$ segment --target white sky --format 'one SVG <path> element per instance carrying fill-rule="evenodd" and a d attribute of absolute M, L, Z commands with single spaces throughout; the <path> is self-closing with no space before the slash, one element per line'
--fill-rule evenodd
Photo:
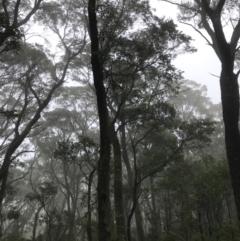
<path fill-rule="evenodd" d="M 168 3 L 162 2 L 158 0 L 150 0 L 152 7 L 156 8 L 156 13 L 159 17 L 163 16 L 174 19 L 174 21 L 178 26 L 181 31 L 190 36 L 195 40 L 192 44 L 198 51 L 192 54 L 184 54 L 179 56 L 174 62 L 175 66 L 184 72 L 183 76 L 186 79 L 192 80 L 202 84 L 206 85 L 208 89 L 208 95 L 214 103 L 219 103 L 221 99 L 220 95 L 220 91 L 219 78 L 213 76 L 213 75 L 220 76 L 220 61 L 219 61 L 211 47 L 207 45 L 205 40 L 196 32 L 189 26 L 182 24 L 177 22 L 176 18 L 178 11 L 176 7 Z"/>

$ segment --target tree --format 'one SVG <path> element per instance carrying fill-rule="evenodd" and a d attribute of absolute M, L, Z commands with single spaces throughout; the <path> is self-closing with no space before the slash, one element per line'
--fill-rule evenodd
<path fill-rule="evenodd" d="M 148 116 L 147 111 L 150 111 L 162 104 L 160 100 L 164 95 L 162 88 L 166 87 L 165 92 L 166 96 L 175 92 L 174 86 L 180 76 L 179 72 L 172 66 L 171 59 L 180 47 L 183 47 L 187 52 L 192 50 L 189 44 L 191 38 L 179 32 L 173 22 L 163 19 L 158 18 L 153 15 L 148 2 L 144 1 L 120 1 L 117 3 L 105 1 L 101 6 L 99 17 L 100 22 L 99 27 L 99 38 L 101 53 L 101 62 L 103 66 L 105 86 L 107 87 L 107 101 L 109 110 L 112 142 L 114 153 L 114 193 L 115 215 L 117 230 L 117 237 L 126 239 L 124 216 L 122 201 L 122 168 L 121 147 L 118 138 L 118 132 L 123 129 L 129 120 L 122 120 L 126 109 L 134 114 L 129 116 L 137 123 L 137 120 Z M 133 209 L 129 223 L 135 212 L 139 240 L 144 240 L 144 235 L 141 214 L 139 205 L 137 205 L 137 212 Z M 145 28 L 138 30 L 133 30 L 134 26 L 139 21 L 143 22 Z M 149 109 L 150 102 L 159 95 L 159 102 Z M 130 227 L 128 224 L 128 236 L 130 240 Z M 129 181 L 133 187 L 133 179 L 129 178 Z M 128 170 L 128 175 L 132 176 Z"/>
<path fill-rule="evenodd" d="M 96 111 L 95 94 L 91 88 L 84 86 L 74 87 L 62 87 L 54 101 L 51 110 L 45 112 L 43 118 L 39 123 L 43 131 L 36 137 L 32 138 L 38 152 L 38 161 L 43 167 L 48 174 L 48 178 L 56 183 L 60 191 L 56 201 L 57 202 L 56 209 L 59 221 L 61 221 L 64 232 L 63 235 L 70 240 L 77 240 L 78 235 L 85 236 L 87 234 L 89 241 L 93 240 L 96 230 L 92 225 L 95 221 L 95 205 L 96 207 L 94 174 L 97 166 L 98 153 L 99 145 L 93 141 L 99 133 L 97 125 L 97 115 Z"/>
<path fill-rule="evenodd" d="M 185 1 L 180 4 L 176 1 L 166 0 L 162 0 L 176 5 L 180 8 L 182 15 L 178 18 L 183 22 L 188 22 L 193 19 L 195 20 L 195 24 L 186 23 L 194 28 L 197 32 L 201 34 L 207 42 L 214 50 L 221 63 L 220 85 L 223 115 L 223 119 L 225 128 L 225 136 L 226 152 L 231 176 L 231 180 L 238 214 L 238 218 L 240 221 L 240 146 L 239 121 L 239 93 L 238 78 L 240 71 L 235 72 L 237 65 L 238 58 L 237 58 L 239 49 L 238 45 L 240 36 L 240 20 L 237 16 L 239 8 L 238 1 L 233 1 L 223 0 L 213 1 L 203 0 Z M 225 23 L 233 29 L 229 43 L 224 31 L 224 27 Z M 208 37 L 201 32 L 202 27 L 207 32 Z"/>
<path fill-rule="evenodd" d="M 107 106 L 105 89 L 103 80 L 104 78 L 100 54 L 99 45 L 98 28 L 97 24 L 96 7 L 96 0 L 89 0 L 88 5 L 89 31 L 91 42 L 91 61 L 93 74 L 94 84 L 96 90 L 98 113 L 99 117 L 100 139 L 100 155 L 98 163 L 98 185 L 97 189 L 98 193 L 98 241 L 111 241 L 110 213 L 111 209 L 110 202 L 109 183 L 110 177 L 110 149 L 111 141 L 110 136 L 109 119 Z"/>
<path fill-rule="evenodd" d="M 58 13 L 59 15 L 63 13 L 61 7 L 64 8 L 64 3 L 60 6 L 56 4 L 52 6 L 48 5 L 44 5 L 35 17 L 41 23 L 47 19 L 48 27 L 57 35 L 59 42 L 57 47 L 63 51 L 58 56 L 58 61 L 55 65 L 55 53 L 44 47 L 38 44 L 35 45 L 26 43 L 22 44 L 21 52 L 12 52 L 6 53 L 5 49 L 1 56 L 0 63 L 0 67 L 3 74 L 3 80 L 1 84 L 2 96 L 2 105 L 1 112 L 3 116 L 1 132 L 1 138 L 2 164 L 0 168 L 0 179 L 2 184 L 0 191 L 0 210 L 2 210 L 2 205 L 6 191 L 8 174 L 13 160 L 21 156 L 30 150 L 26 150 L 26 146 L 32 146 L 26 144 L 26 140 L 29 135 L 34 135 L 34 129 L 42 114 L 47 107 L 54 95 L 56 91 L 64 82 L 68 75 L 68 70 L 72 61 L 82 52 L 86 44 L 86 30 L 85 25 L 82 25 L 74 31 L 75 36 L 81 33 L 81 37 L 76 41 L 72 42 L 73 32 L 68 31 L 75 23 L 70 26 L 69 22 L 63 20 L 55 21 Z M 7 30 L 11 23 L 14 31 L 18 31 L 17 28 L 25 24 L 40 7 L 42 0 L 35 1 L 33 8 L 23 1 L 17 1 L 16 5 L 7 1 L 2 1 L 4 13 L 4 27 L 1 27 L 1 31 L 5 31 L 1 39 L 3 45 L 7 47 L 8 37 Z M 65 25 L 65 31 L 62 36 L 59 29 Z M 64 38 L 67 31 L 68 38 Z M 55 15 L 51 13 L 56 10 Z M 21 149 L 25 143 L 25 148 Z"/>
<path fill-rule="evenodd" d="M 38 0 L 34 2 L 33 6 L 29 7 L 27 3 L 20 0 L 16 1 L 16 3 L 11 3 L 7 0 L 3 0 L 1 3 L 2 10 L 0 12 L 0 53 L 7 52 L 11 50 L 19 51 L 20 49 L 22 39 L 24 36 L 23 26 L 28 23 L 31 17 L 41 8 L 41 4 L 44 0 Z"/>
<path fill-rule="evenodd" d="M 234 231 L 235 219 L 233 211 L 232 196 L 229 190 L 227 170 L 218 159 L 209 143 L 214 126 L 210 119 L 219 120 L 216 116 L 214 107 L 206 96 L 204 87 L 189 82 L 190 91 L 184 92 L 180 86 L 181 72 L 173 66 L 172 61 L 180 50 L 194 51 L 190 44 L 191 38 L 179 31 L 173 21 L 155 16 L 148 2 L 144 0 L 102 1 L 89 0 L 88 5 L 80 0 L 43 1 L 29 23 L 37 23 L 44 31 L 39 37 L 45 38 L 45 33 L 53 33 L 58 39 L 58 43 L 47 42 L 27 44 L 29 31 L 25 28 L 26 42 L 21 44 L 21 51 L 2 52 L 0 56 L 1 87 L 0 92 L 0 152 L 3 164 L 0 168 L 0 176 L 2 183 L 2 220 L 3 239 L 10 241 L 15 239 L 50 240 L 127 241 L 164 240 L 210 240 L 221 232 L 214 230 L 229 225 L 228 237 L 238 236 Z M 27 0 L 21 0 L 19 7 L 19 21 L 32 9 Z M 16 3 L 5 1 L 10 17 L 14 16 L 12 10 L 16 9 Z M 114 205 L 110 205 L 110 200 L 114 200 Z M 136 29 L 140 22 L 142 27 Z M 100 141 L 96 138 L 100 133 Z"/>
<path fill-rule="evenodd" d="M 54 93 L 64 82 L 70 62 L 83 50 L 81 48 L 73 54 L 68 55 L 62 67 L 58 68 L 59 73 L 61 70 L 61 76 L 58 78 L 56 73 L 57 69 L 54 70 L 54 66 L 47 56 L 40 50 L 38 50 L 31 46 L 26 45 L 24 55 L 25 53 L 28 59 L 24 59 L 23 54 L 21 56 L 13 54 L 7 57 L 0 55 L 6 59 L 1 59 L 1 63 L 6 69 L 9 63 L 5 60 L 16 61 L 11 63 L 14 71 L 8 77 L 9 79 L 4 86 L 8 91 L 10 86 L 10 94 L 5 101 L 4 106 L 8 108 L 15 113 L 15 115 L 7 116 L 4 121 L 7 125 L 2 129 L 4 138 L 2 143 L 3 144 L 3 159 L 0 171 L 1 188 L 0 193 L 0 210 L 2 210 L 2 206 L 6 190 L 8 174 L 13 160 L 24 153 L 28 152 L 28 150 L 19 150 L 19 148 L 24 141 L 32 131 L 37 122 L 41 118 L 41 114 L 48 105 L 52 98 Z M 48 81 L 44 83 L 43 75 Z M 11 81 L 13 79 L 19 80 L 17 81 Z"/>

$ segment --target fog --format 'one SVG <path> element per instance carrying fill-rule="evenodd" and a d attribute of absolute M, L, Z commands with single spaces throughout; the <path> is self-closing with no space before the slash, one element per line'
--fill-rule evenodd
<path fill-rule="evenodd" d="M 220 95 L 220 91 L 219 80 L 218 76 L 220 75 L 220 62 L 216 56 L 212 48 L 208 46 L 205 40 L 192 28 L 184 24 L 178 22 L 177 20 L 178 8 L 168 3 L 163 2 L 155 0 L 151 0 L 151 4 L 156 10 L 156 14 L 159 16 L 164 16 L 167 18 L 172 18 L 178 26 L 181 31 L 190 36 L 195 40 L 191 43 L 197 50 L 197 52 L 191 54 L 187 53 L 179 55 L 175 61 L 174 59 L 175 66 L 181 70 L 184 71 L 183 76 L 186 79 L 195 81 L 199 83 L 207 86 L 208 90 L 208 94 L 211 98 L 214 103 L 219 103 L 221 98 Z"/>

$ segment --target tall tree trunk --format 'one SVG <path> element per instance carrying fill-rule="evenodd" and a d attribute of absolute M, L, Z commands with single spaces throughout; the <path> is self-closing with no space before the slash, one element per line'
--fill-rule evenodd
<path fill-rule="evenodd" d="M 91 191 L 92 183 L 95 171 L 95 169 L 89 174 L 88 183 L 88 202 L 87 200 L 88 206 L 88 210 L 87 227 L 87 235 L 88 241 L 92 241 L 92 225 L 91 212 L 92 214 L 91 209 Z"/>
<path fill-rule="evenodd" d="M 34 216 L 33 230 L 32 233 L 32 241 L 35 241 L 36 239 L 37 223 L 38 225 L 39 214 L 42 208 L 42 206 L 40 206 L 37 210 L 37 211 Z"/>
<path fill-rule="evenodd" d="M 64 69 L 61 79 L 53 85 L 51 89 L 49 91 L 44 101 L 40 104 L 35 113 L 33 117 L 29 121 L 21 132 L 21 134 L 17 133 L 11 141 L 4 157 L 3 162 L 0 168 L 0 180 L 1 184 L 0 191 L 0 214 L 2 210 L 2 206 L 6 191 L 7 185 L 7 180 L 10 167 L 12 160 L 12 156 L 27 137 L 33 127 L 38 121 L 41 117 L 41 115 L 42 111 L 46 108 L 51 100 L 54 93 L 63 83 L 65 79 L 68 67 L 72 59 L 78 55 L 80 53 L 81 49 L 76 53 L 74 54 L 67 60 L 66 66 L 65 64 Z M 19 122 L 20 124 L 22 117 L 22 113 L 18 118 L 17 122 Z M 19 131 L 19 124 L 15 124 L 15 129 Z M 1 232 L 2 227 L 0 227 L 0 237 L 1 239 L 2 230 Z M 1 218 L 1 213 L 0 216 Z"/>
<path fill-rule="evenodd" d="M 143 226 L 143 219 L 142 214 L 138 200 L 137 200 L 135 212 L 135 217 L 136 225 L 137 229 L 138 241 L 146 241 L 145 234 Z"/>
<path fill-rule="evenodd" d="M 233 73 L 231 66 L 224 66 L 223 64 L 220 78 L 221 94 L 222 101 L 223 117 L 225 128 L 225 134 L 226 152 L 230 171 L 231 179 L 236 206 L 238 218 L 240 221 L 240 138 L 238 125 L 239 119 L 239 88 L 238 84 L 237 75 Z"/>
<path fill-rule="evenodd" d="M 230 171 L 231 179 L 236 206 L 238 218 L 240 222 L 240 137 L 238 123 L 239 125 L 239 94 L 238 77 L 239 73 L 237 74 L 234 73 L 234 69 L 235 55 L 237 51 L 237 47 L 240 36 L 239 32 L 240 30 L 240 19 L 234 29 L 229 43 L 225 37 L 221 20 L 222 10 L 227 1 L 223 0 L 219 1 L 214 9 L 209 6 L 209 1 L 205 0 L 201 0 L 202 6 L 207 15 L 210 17 L 213 27 L 214 31 L 208 31 L 212 40 L 213 44 L 212 46 L 220 60 L 222 64 L 220 79 L 221 96 L 223 113 L 223 117 L 225 129 L 225 136 L 226 152 Z M 205 21 L 205 26 L 207 25 Z"/>
<path fill-rule="evenodd" d="M 122 185 L 122 165 L 121 150 L 120 143 L 114 128 L 114 124 L 111 125 L 111 130 L 112 142 L 114 154 L 114 196 L 115 216 L 116 224 L 117 236 L 117 240 L 126 241 L 126 228 L 124 214 L 123 202 Z"/>
<path fill-rule="evenodd" d="M 98 184 L 97 188 L 98 194 L 98 241 L 111 241 L 110 212 L 111 209 L 110 202 L 109 184 L 110 178 L 110 148 L 111 144 L 109 122 L 107 105 L 106 100 L 106 96 L 105 89 L 103 81 L 104 80 L 102 68 L 100 59 L 99 54 L 99 45 L 98 32 L 96 12 L 96 0 L 89 0 L 88 5 L 89 29 L 90 33 L 91 45 L 91 61 L 93 74 L 94 84 L 96 90 L 98 111 L 100 127 L 100 156 L 98 164 Z"/>
<path fill-rule="evenodd" d="M 150 181 L 151 199 L 152 204 L 151 217 L 151 224 L 152 228 L 151 233 L 152 231 L 152 237 L 158 239 L 161 228 L 160 224 L 159 226 L 158 224 L 160 217 L 157 210 L 156 204 L 156 200 L 154 186 L 154 181 L 152 176 L 150 176 Z"/>
<path fill-rule="evenodd" d="M 143 218 L 142 217 L 141 211 L 138 199 L 136 197 L 134 201 L 133 199 L 133 207 L 130 214 L 129 214 L 127 222 L 127 240 L 130 241 L 131 241 L 131 221 L 134 213 L 135 211 L 135 218 L 137 231 L 138 237 L 138 241 L 145 241 L 145 235 L 142 223 Z M 127 169 L 128 178 L 132 188 L 138 188 L 134 185 L 133 174 L 130 164 L 127 152 L 126 141 L 126 136 L 125 129 L 124 125 L 121 129 L 121 135 L 122 133 L 121 141 L 122 147 L 123 159 Z M 122 121 L 123 123 L 125 122 L 123 121 Z M 132 195 L 135 196 L 137 195 Z"/>
<path fill-rule="evenodd" d="M 208 41 L 209 45 L 213 48 L 222 65 L 220 77 L 221 98 L 222 102 L 223 118 L 225 129 L 225 135 L 226 153 L 231 176 L 231 180 L 237 212 L 238 220 L 240 222 L 240 136 L 238 124 L 239 124 L 239 93 L 238 78 L 240 71 L 236 74 L 234 72 L 234 65 L 236 58 L 236 54 L 239 50 L 240 30 L 240 18 L 234 20 L 236 20 L 233 26 L 233 32 L 228 41 L 224 32 L 224 27 L 226 19 L 223 16 L 225 13 L 227 2 L 226 0 L 213 1 L 205 0 L 196 0 L 193 2 L 199 6 L 193 11 L 200 14 L 199 15 L 202 25 L 211 39 L 212 41 Z M 206 40 L 207 38 L 202 34 L 201 34 Z M 183 10 L 185 7 L 182 3 Z M 186 8 L 189 11 L 191 8 Z M 175 5 L 179 5 L 177 2 Z"/>

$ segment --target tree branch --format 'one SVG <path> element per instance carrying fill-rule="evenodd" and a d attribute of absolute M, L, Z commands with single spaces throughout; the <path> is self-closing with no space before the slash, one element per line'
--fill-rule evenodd
<path fill-rule="evenodd" d="M 43 0 L 37 0 L 39 1 L 35 1 L 35 4 L 33 8 L 32 9 L 23 20 L 18 23 L 17 23 L 16 27 L 19 27 L 27 23 L 34 13 L 39 9 L 40 5 Z"/>
<path fill-rule="evenodd" d="M 240 36 L 240 20 L 239 20 L 233 31 L 232 38 L 231 36 L 230 46 L 232 54 L 235 54 L 237 46 Z"/>
<path fill-rule="evenodd" d="M 227 0 L 219 0 L 219 2 L 218 3 L 215 11 L 219 13 L 221 13 L 221 12 L 226 1 Z M 205 1 L 207 0 L 203 0 L 201 1 Z"/>
<path fill-rule="evenodd" d="M 13 26 L 17 26 L 18 18 L 19 7 L 20 5 L 21 0 L 17 0 L 14 11 L 14 15 Z"/>
<path fill-rule="evenodd" d="M 10 25 L 9 16 L 9 15 L 6 4 L 6 0 L 2 0 L 2 3 L 5 15 L 6 21 L 6 25 L 9 26 Z"/>
<path fill-rule="evenodd" d="M 198 33 L 206 40 L 207 44 L 213 47 L 213 45 L 207 38 L 203 33 L 194 26 L 191 24 L 180 21 L 179 22 L 186 25 L 187 25 L 191 27 Z"/>
<path fill-rule="evenodd" d="M 160 1 L 166 2 L 179 7 L 182 8 L 186 8 L 184 9 L 190 10 L 196 12 L 198 12 L 198 10 L 187 6 L 188 5 L 182 5 L 184 4 L 174 2 L 167 0 L 162 0 Z"/>
<path fill-rule="evenodd" d="M 207 0 L 195 0 L 196 3 L 201 6 L 202 5 L 206 12 L 210 17 L 210 19 L 213 14 L 215 12 L 210 8 L 209 1 Z"/>

